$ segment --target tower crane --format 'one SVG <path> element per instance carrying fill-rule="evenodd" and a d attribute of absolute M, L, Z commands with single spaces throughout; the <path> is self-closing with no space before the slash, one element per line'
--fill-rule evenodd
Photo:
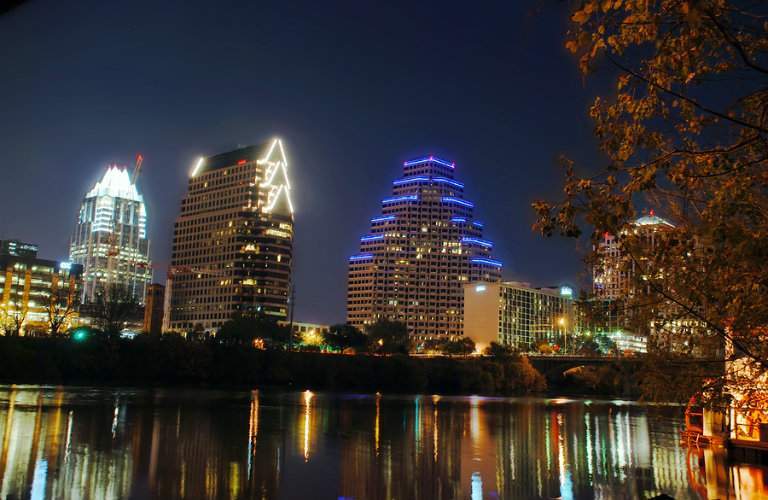
<path fill-rule="evenodd" d="M 131 179 L 131 184 L 135 184 L 141 171 L 141 167 L 143 162 L 143 155 L 140 153 L 138 153 L 135 160 L 135 164 Z"/>

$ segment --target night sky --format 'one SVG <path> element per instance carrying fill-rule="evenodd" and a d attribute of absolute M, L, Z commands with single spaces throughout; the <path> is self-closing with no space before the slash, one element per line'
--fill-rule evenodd
<path fill-rule="evenodd" d="M 0 238 L 16 238 L 39 244 L 41 257 L 64 259 L 81 199 L 111 161 L 129 165 L 138 151 L 146 158 L 140 184 L 147 203 L 155 280 L 164 282 L 170 255 L 173 223 L 195 158 L 266 140 L 276 134 L 284 139 L 289 157 L 296 214 L 295 265 L 297 320 L 333 323 L 344 320 L 347 257 L 358 251 L 358 243 L 407 158 L 434 154 L 456 162 L 456 176 L 466 184 L 466 197 L 476 203 L 476 218 L 485 222 L 485 236 L 496 242 L 495 256 L 505 261 L 504 277 L 544 285 L 567 283 L 580 285 L 583 277 L 582 253 L 573 240 L 545 239 L 531 231 L 533 198 L 556 196 L 563 180 L 556 159 L 562 152 L 587 162 L 597 157 L 586 110 L 595 91 L 578 73 L 575 59 L 562 48 L 567 16 L 565 3 L 543 0 L 470 3 L 386 2 L 173 2 L 31 1 L 0 15 Z"/>

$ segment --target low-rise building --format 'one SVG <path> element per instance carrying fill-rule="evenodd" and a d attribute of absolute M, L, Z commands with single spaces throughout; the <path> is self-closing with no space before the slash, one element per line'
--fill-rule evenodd
<path fill-rule="evenodd" d="M 541 344 L 548 344 L 561 352 L 566 352 L 572 347 L 575 318 L 574 311 L 573 290 L 568 286 L 536 288 L 527 283 L 515 282 L 476 282 L 464 286 L 464 310 L 463 333 L 474 341 L 480 352 L 493 341 L 523 351 L 534 351 Z"/>
<path fill-rule="evenodd" d="M 161 335 L 164 316 L 165 288 L 162 284 L 153 283 L 147 287 L 147 294 L 145 299 L 144 318 L 143 328 L 144 332 L 153 335 Z"/>
<path fill-rule="evenodd" d="M 83 268 L 81 265 L 38 258 L 38 246 L 16 240 L 1 240 L 0 245 L 0 327 L 5 334 L 29 335 L 34 334 L 48 334 L 53 328 L 58 333 L 62 333 L 76 323 L 78 315 L 79 295 L 81 293 Z"/>
<path fill-rule="evenodd" d="M 317 339 L 321 340 L 324 334 L 330 330 L 330 325 L 310 323 L 306 322 L 299 322 L 279 321 L 278 323 L 282 326 L 290 326 L 294 335 L 302 339 L 306 337 L 314 337 Z"/>

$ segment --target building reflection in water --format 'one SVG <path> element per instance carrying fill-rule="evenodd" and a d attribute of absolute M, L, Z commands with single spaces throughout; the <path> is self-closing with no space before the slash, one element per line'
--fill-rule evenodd
<path fill-rule="evenodd" d="M 21 386 L 0 388 L 0 498 L 228 498 L 472 498 L 647 498 L 663 492 L 677 498 L 757 498 L 768 493 L 768 470 L 755 466 L 728 463 L 724 455 L 707 450 L 695 454 L 679 445 L 680 409 L 646 407 L 634 404 L 564 400 L 469 398 L 431 396 L 401 397 L 248 391 L 244 392 L 164 390 L 130 391 Z"/>

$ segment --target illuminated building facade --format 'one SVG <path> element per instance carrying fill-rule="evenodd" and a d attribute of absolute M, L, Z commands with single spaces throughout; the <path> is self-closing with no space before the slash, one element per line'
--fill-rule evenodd
<path fill-rule="evenodd" d="M 119 287 L 131 293 L 138 303 L 143 304 L 147 286 L 151 280 L 152 275 L 149 257 L 149 241 L 147 237 L 147 212 L 143 197 L 139 192 L 127 169 L 111 164 L 103 176 L 85 196 L 81 206 L 70 246 L 70 261 L 83 266 L 83 278 L 84 282 L 82 300 L 85 304 L 95 302 L 97 293 L 108 292 L 111 287 Z"/>
<path fill-rule="evenodd" d="M 20 327 L 18 334 L 49 333 L 51 315 L 57 315 L 62 324 L 59 334 L 64 332 L 77 318 L 77 305 L 82 286 L 82 277 L 83 269 L 81 265 L 37 258 L 38 246 L 14 240 L 2 240 L 0 244 L 0 320 L 4 329 Z"/>
<path fill-rule="evenodd" d="M 262 314 L 281 321 L 288 317 L 288 300 L 291 283 L 293 228 L 293 208 L 287 171 L 288 165 L 282 141 L 275 139 L 263 145 L 247 147 L 201 159 L 197 163 L 189 180 L 188 190 L 174 228 L 171 272 L 168 282 L 170 293 L 169 329 L 184 331 L 199 327 L 210 332 L 238 314 Z"/>
<path fill-rule="evenodd" d="M 483 224 L 473 218 L 474 203 L 464 198 L 464 184 L 454 178 L 455 165 L 450 162 L 432 156 L 404 162 L 402 177 L 393 182 L 392 196 L 382 199 L 381 213 L 371 219 L 370 233 L 360 238 L 360 253 L 350 257 L 348 266 L 347 322 L 359 328 L 364 328 L 380 319 L 403 321 L 417 341 L 438 336 L 462 336 L 463 283 L 482 280 L 493 282 L 500 280 L 502 263 L 491 257 L 492 242 L 483 239 Z"/>
<path fill-rule="evenodd" d="M 677 306 L 666 300 L 636 308 L 633 303 L 650 301 L 639 297 L 654 293 L 650 286 L 640 284 L 649 278 L 662 276 L 663 269 L 653 263 L 654 249 L 658 249 L 664 238 L 668 238 L 676 226 L 651 212 L 633 221 L 630 230 L 621 236 L 631 236 L 638 249 L 638 255 L 633 256 L 622 247 L 622 238 L 606 233 L 596 247 L 597 262 L 593 269 L 593 310 L 598 301 L 602 301 L 603 317 L 609 320 L 605 323 L 595 322 L 585 327 L 594 332 L 604 332 L 616 342 L 618 349 L 645 353 L 648 347 L 659 350 L 685 352 L 689 354 L 705 356 L 710 350 L 719 351 L 722 346 L 706 341 L 707 328 L 702 322 L 679 310 Z M 695 341 L 696 347 L 687 341 Z"/>
<path fill-rule="evenodd" d="M 608 300 L 625 299 L 633 294 L 633 278 L 636 267 L 635 262 L 622 249 L 620 245 L 620 239 L 609 233 L 605 233 L 596 248 L 598 262 L 593 268 L 593 293 L 595 297 Z M 640 236 L 643 244 L 653 248 L 658 237 L 674 227 L 671 223 L 662 218 L 657 216 L 651 211 L 649 215 L 638 218 L 632 225 L 633 234 Z"/>
<path fill-rule="evenodd" d="M 533 288 L 528 283 L 514 282 L 493 283 L 479 282 L 464 285 L 464 334 L 474 341 L 479 352 L 493 342 L 509 346 L 521 351 L 533 351 L 541 343 L 557 345 L 562 352 L 566 352 L 571 348 L 574 341 L 573 335 L 575 319 L 573 293 L 572 288 L 565 286 L 559 287 Z"/>

